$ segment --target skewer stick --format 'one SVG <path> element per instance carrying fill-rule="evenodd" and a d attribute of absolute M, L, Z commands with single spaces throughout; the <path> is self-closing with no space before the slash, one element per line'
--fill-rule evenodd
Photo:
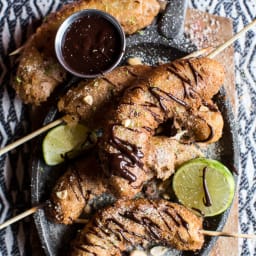
<path fill-rule="evenodd" d="M 9 56 L 11 56 L 21 53 L 25 46 L 26 45 L 22 45 L 22 46 L 13 51 L 14 52 L 9 53 Z"/>
<path fill-rule="evenodd" d="M 86 224 L 90 221 L 87 219 L 79 219 L 81 218 L 77 219 L 76 218 L 75 223 L 80 224 Z"/>
<path fill-rule="evenodd" d="M 40 209 L 45 205 L 43 204 L 36 206 L 31 208 L 20 214 L 12 218 L 1 224 L 0 225 L 0 230 L 20 220 L 34 213 L 39 209 Z"/>
<path fill-rule="evenodd" d="M 12 218 L 6 221 L 1 224 L 0 225 L 0 230 L 5 228 L 10 225 L 15 223 L 22 219 L 31 215 L 38 211 L 38 210 L 43 208 L 45 205 L 45 203 L 42 203 L 41 205 L 35 206 Z M 78 219 L 74 221 L 74 222 L 78 224 L 86 224 L 90 221 L 87 219 Z"/>
<path fill-rule="evenodd" d="M 256 235 L 254 234 L 245 234 L 235 233 L 220 231 L 201 230 L 200 230 L 201 233 L 206 236 L 217 236 L 228 237 L 241 238 L 252 239 L 256 239 Z M 85 224 L 86 224 L 90 221 L 87 219 L 78 219 L 74 221 L 76 222 L 74 223 Z"/>
<path fill-rule="evenodd" d="M 201 233 L 206 236 L 215 236 L 232 237 L 241 238 L 252 239 L 256 239 L 256 235 L 254 234 L 243 234 L 218 231 L 200 230 Z M 0 230 L 22 219 L 28 216 L 33 214 L 39 209 L 43 208 L 46 205 L 44 204 L 40 204 L 40 205 L 33 207 L 26 211 L 12 218 L 1 224 L 0 225 Z M 81 224 L 86 224 L 88 223 L 88 219 L 78 219 L 74 222 L 76 223 Z"/>
<path fill-rule="evenodd" d="M 229 46 L 235 41 L 238 39 L 245 33 L 253 27 L 256 23 L 256 19 L 254 20 L 242 29 L 242 30 L 232 37 L 227 41 L 220 45 L 206 57 L 210 58 L 213 58 Z"/>
<path fill-rule="evenodd" d="M 181 59 L 197 58 L 196 57 L 204 56 L 209 54 L 215 50 L 215 48 L 213 47 L 206 47 L 208 48 L 204 48 L 197 51 L 193 52 L 188 55 L 187 55 Z"/>
<path fill-rule="evenodd" d="M 63 123 L 64 122 L 63 118 L 60 118 L 48 124 L 24 137 L 6 146 L 1 149 L 0 150 L 0 156 L 15 148 L 24 143 L 47 131 L 52 128 Z"/>
<path fill-rule="evenodd" d="M 199 231 L 204 235 L 209 236 L 215 236 L 232 237 L 241 238 L 252 239 L 256 239 L 256 235 L 254 234 L 245 234 L 233 233 L 221 231 L 214 231 L 204 230 Z"/>

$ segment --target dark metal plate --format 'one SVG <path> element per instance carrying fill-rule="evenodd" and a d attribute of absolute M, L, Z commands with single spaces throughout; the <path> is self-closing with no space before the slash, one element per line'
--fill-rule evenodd
<path fill-rule="evenodd" d="M 127 48 L 124 59 L 124 63 L 128 57 L 135 56 L 139 57 L 146 63 L 154 65 L 160 62 L 167 62 L 183 56 L 196 49 L 183 36 L 178 40 L 168 40 L 159 34 L 157 25 L 156 24 L 128 38 L 127 39 Z M 236 125 L 231 106 L 223 88 L 216 97 L 216 101 L 223 115 L 225 124 L 222 139 L 218 142 L 210 146 L 206 153 L 207 156 L 221 161 L 229 167 L 238 166 L 238 153 Z M 48 221 L 43 210 L 39 210 L 34 216 L 36 224 L 42 244 L 46 254 L 51 256 L 60 255 L 64 255 L 70 241 L 75 235 L 76 231 L 80 226 L 76 225 L 68 226 L 54 224 Z M 34 151 L 32 165 L 32 205 L 44 202 L 48 199 L 52 189 L 58 177 L 64 173 L 65 169 L 65 164 L 55 167 L 50 167 L 45 164 L 42 157 L 41 147 L 42 137 L 38 139 L 38 148 Z M 206 229 L 217 230 L 222 230 L 230 211 L 226 211 L 225 213 L 213 218 L 208 218 L 204 221 Z M 207 238 L 204 246 L 202 250 L 196 253 L 196 255 L 208 255 L 217 238 Z M 55 105 L 45 118 L 45 124 L 57 118 L 58 114 Z M 195 253 L 189 252 L 179 252 L 171 249 L 167 255 L 195 255 Z"/>

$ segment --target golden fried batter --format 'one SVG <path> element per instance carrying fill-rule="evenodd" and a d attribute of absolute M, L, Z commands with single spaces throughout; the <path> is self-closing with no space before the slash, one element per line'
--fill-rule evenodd
<path fill-rule="evenodd" d="M 60 177 L 55 186 L 51 194 L 51 197 L 48 203 L 46 208 L 47 216 L 54 222 L 66 224 L 70 224 L 80 216 L 83 210 L 90 200 L 97 196 L 98 196 L 107 191 L 107 187 L 104 181 L 104 177 L 101 168 L 97 159 L 97 154 L 93 153 L 89 154 L 78 160 L 73 162 L 73 164 L 68 167 L 64 175 Z"/>
<path fill-rule="evenodd" d="M 81 122 L 92 129 L 98 127 L 106 121 L 108 115 L 102 113 L 109 112 L 119 100 L 125 88 L 126 88 L 132 84 L 138 79 L 146 78 L 150 73 L 153 68 L 145 65 L 139 65 L 137 66 L 124 66 L 118 67 L 106 74 L 101 78 L 95 79 L 90 82 L 86 81 L 82 81 L 77 85 L 73 86 L 58 102 L 58 110 L 66 115 L 65 120 L 68 122 Z"/>
<path fill-rule="evenodd" d="M 223 123 L 223 119 L 221 114 L 211 100 L 212 96 L 218 92 L 224 80 L 224 71 L 222 66 L 217 61 L 205 58 L 200 58 L 196 59 L 178 60 L 155 68 L 150 76 L 145 80 L 136 81 L 133 85 L 126 90 L 117 108 L 109 119 L 109 121 L 100 145 L 101 148 L 100 155 L 105 171 L 110 174 L 117 191 L 121 191 L 121 195 L 124 196 L 124 192 L 128 186 L 139 189 L 148 178 L 152 176 L 151 171 L 147 164 L 148 155 L 150 154 L 150 139 L 154 134 L 159 125 L 169 119 L 172 119 L 177 129 L 186 130 L 188 131 L 190 139 L 197 142 L 211 143 L 219 139 L 222 133 Z"/>
<path fill-rule="evenodd" d="M 136 200 L 121 200 L 117 202 L 112 206 L 105 209 L 96 214 L 93 218 L 78 235 L 72 244 L 72 251 L 70 255 L 75 256 L 85 256 L 93 255 L 108 256 L 110 255 L 121 256 L 122 252 L 129 251 L 132 247 L 141 246 L 146 249 L 149 245 L 160 244 L 182 250 L 197 250 L 202 248 L 204 242 L 204 238 L 200 231 L 202 228 L 202 218 L 198 217 L 189 210 L 183 206 L 163 200 L 158 200 L 138 199 Z"/>

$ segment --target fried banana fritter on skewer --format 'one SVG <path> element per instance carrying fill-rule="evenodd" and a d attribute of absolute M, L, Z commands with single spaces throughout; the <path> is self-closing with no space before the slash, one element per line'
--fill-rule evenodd
<path fill-rule="evenodd" d="M 101 195 L 107 191 L 106 181 L 101 169 L 97 156 L 96 152 L 92 152 L 84 157 L 77 160 L 70 164 L 63 176 L 60 177 L 55 186 L 51 194 L 51 198 L 46 207 L 47 214 L 51 220 L 58 223 L 71 224 L 76 219 L 80 216 L 83 210 L 90 200 L 91 200 L 97 196 Z"/>
<path fill-rule="evenodd" d="M 160 244 L 182 250 L 198 250 L 203 246 L 204 240 L 204 236 L 199 232 L 202 228 L 202 218 L 198 217 L 185 207 L 178 204 L 163 200 L 158 200 L 138 199 L 136 200 L 123 200 L 117 201 L 114 205 L 103 210 L 96 214 L 78 235 L 72 244 L 70 255 L 75 256 L 98 255 L 103 256 L 116 255 L 114 256 L 123 255 L 122 252 L 128 251 L 132 248 L 139 246 L 146 248 L 151 245 L 156 244 Z"/>
<path fill-rule="evenodd" d="M 109 182 L 109 177 L 103 171 L 101 167 L 96 153 L 94 152 L 84 157 L 70 166 L 66 172 L 57 182 L 51 194 L 51 197 L 48 205 L 46 209 L 50 219 L 57 223 L 70 224 L 79 217 L 90 200 L 105 193 L 116 195 L 121 195 L 123 192 L 131 197 L 135 196 L 139 192 L 141 192 L 141 188 L 137 189 L 126 184 L 122 187 L 123 191 L 116 191 L 113 190 L 116 181 L 119 185 L 122 180 L 119 176 L 111 180 L 111 185 Z M 186 161 L 203 155 L 194 145 L 187 145 L 179 143 L 177 140 L 173 139 L 158 137 L 151 137 L 150 146 L 151 151 L 148 165 L 152 167 L 152 171 L 146 181 L 153 177 L 156 177 L 163 180 L 169 178 L 176 168 Z"/>
<path fill-rule="evenodd" d="M 120 1 L 116 0 L 82 0 L 66 5 L 60 10 L 55 13 L 50 14 L 45 20 L 41 26 L 37 29 L 36 33 L 31 36 L 25 45 L 24 49 L 21 56 L 16 78 L 14 82 L 14 87 L 17 93 L 24 102 L 38 105 L 42 102 L 46 101 L 55 88 L 60 84 L 65 81 L 67 73 L 58 62 L 54 50 L 54 41 L 56 33 L 59 27 L 66 18 L 75 12 L 85 9 L 97 9 L 108 12 L 116 18 L 121 24 L 126 34 L 131 34 L 149 25 L 158 13 L 160 8 L 159 3 L 155 0 L 124 0 Z"/>
<path fill-rule="evenodd" d="M 117 196 L 130 196 L 121 188 L 130 186 L 139 190 L 148 177 L 151 177 L 152 173 L 147 163 L 148 156 L 150 151 L 150 138 L 155 134 L 155 130 L 162 123 L 171 118 L 176 127 L 185 129 L 192 133 L 192 138 L 194 141 L 207 143 L 215 142 L 221 137 L 223 125 L 223 120 L 221 114 L 211 100 L 212 96 L 218 92 L 224 80 L 224 72 L 223 68 L 217 61 L 205 58 L 200 58 L 196 59 L 179 60 L 155 68 L 150 76 L 145 80 L 136 81 L 133 85 L 126 90 L 117 108 L 109 121 L 100 144 L 100 155 L 104 170 L 111 175 L 109 183 L 114 184 L 113 191 L 121 191 L 122 194 Z"/>
<path fill-rule="evenodd" d="M 136 66 L 124 66 L 118 67 L 100 78 L 92 80 L 91 82 L 85 81 L 81 81 L 78 85 L 73 87 L 62 97 L 60 99 L 58 103 L 58 110 L 65 114 L 67 123 L 72 122 L 80 122 L 84 123 L 91 129 L 95 128 L 95 122 L 98 127 L 106 121 L 106 115 L 101 115 L 111 108 L 113 108 L 113 102 L 118 102 L 125 88 L 129 87 L 132 84 L 138 79 L 146 79 L 154 67 L 143 65 L 138 65 Z"/>
<path fill-rule="evenodd" d="M 104 110 L 113 105 L 113 99 L 116 103 L 124 91 L 124 90 L 134 83 L 137 83 L 137 80 L 142 81 L 147 81 L 148 78 L 154 70 L 154 67 L 143 65 L 139 65 L 135 66 L 125 66 L 119 67 L 100 78 L 89 82 L 83 81 L 69 90 L 58 102 L 58 107 L 59 111 L 66 114 L 65 119 L 67 123 L 80 121 L 86 124 L 89 128 L 93 128 L 96 121 L 97 125 L 101 119 L 104 123 L 106 120 L 102 114 Z M 186 127 L 188 122 L 193 128 L 193 132 L 196 138 L 200 141 L 200 137 L 204 140 L 207 134 L 211 133 L 212 139 L 205 142 L 212 142 L 217 140 L 221 137 L 223 124 L 221 114 L 218 110 L 217 106 L 209 99 L 205 99 L 200 107 L 198 107 L 198 117 L 195 121 L 195 116 L 185 112 L 181 116 L 175 115 L 175 122 L 176 128 L 182 130 L 187 129 L 191 137 L 191 128 Z M 126 125 L 129 123 L 129 119 L 124 121 Z M 184 118 L 185 125 L 182 123 Z"/>

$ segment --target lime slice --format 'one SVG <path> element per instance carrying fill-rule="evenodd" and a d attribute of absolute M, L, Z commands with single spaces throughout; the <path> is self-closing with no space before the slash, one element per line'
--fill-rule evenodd
<path fill-rule="evenodd" d="M 80 124 L 74 125 L 61 125 L 54 128 L 48 132 L 43 141 L 42 146 L 43 156 L 46 164 L 51 165 L 56 165 L 62 163 L 65 159 L 69 158 L 73 158 L 79 154 L 83 150 L 88 146 L 86 142 L 88 138 L 89 131 L 88 128 Z"/>
<path fill-rule="evenodd" d="M 203 158 L 197 158 L 187 162 L 180 167 L 174 175 L 173 182 L 173 189 L 180 203 L 206 216 L 214 216 L 223 212 L 231 205 L 235 191 L 235 181 L 231 172 L 221 163 L 215 160 Z"/>

